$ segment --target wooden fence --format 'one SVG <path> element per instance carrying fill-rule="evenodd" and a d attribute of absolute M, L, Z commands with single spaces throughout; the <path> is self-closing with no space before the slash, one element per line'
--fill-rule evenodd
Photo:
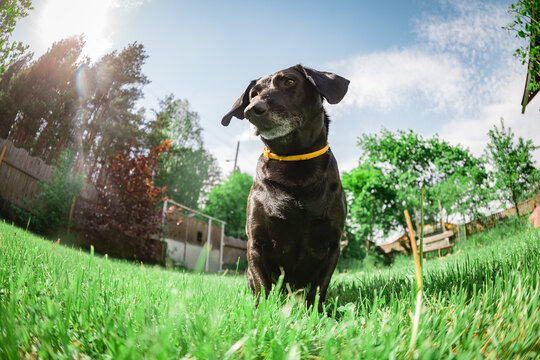
<path fill-rule="evenodd" d="M 53 171 L 53 166 L 47 164 L 40 159 L 29 155 L 27 151 L 21 148 L 16 148 L 11 141 L 0 139 L 0 195 L 2 199 L 28 210 L 32 202 L 41 191 L 38 181 L 47 181 L 50 177 Z M 94 186 L 90 183 L 85 183 L 78 197 L 88 201 L 95 201 L 97 198 L 97 192 Z"/>
<path fill-rule="evenodd" d="M 493 227 L 496 223 L 504 221 L 512 216 L 517 216 L 516 206 L 513 206 L 507 209 L 490 215 L 485 219 L 472 221 L 464 225 L 465 227 L 466 235 L 474 234 L 487 228 Z M 536 194 L 535 196 L 519 204 L 518 205 L 520 215 L 528 215 L 534 210 L 536 206 L 540 206 L 540 194 Z"/>

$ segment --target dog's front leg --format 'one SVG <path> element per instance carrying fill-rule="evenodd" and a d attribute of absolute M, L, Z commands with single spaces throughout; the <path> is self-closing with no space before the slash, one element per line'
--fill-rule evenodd
<path fill-rule="evenodd" d="M 314 280 L 311 284 L 311 286 L 306 298 L 307 308 L 313 306 L 317 292 L 317 290 L 319 294 L 318 311 L 321 312 L 324 310 L 322 305 L 324 302 L 326 297 L 326 293 L 333 273 L 337 264 L 340 252 L 339 247 L 336 247 L 327 259 L 321 264 L 319 272 L 314 278 Z"/>
<path fill-rule="evenodd" d="M 258 304 L 261 292 L 263 290 L 267 298 L 271 289 L 271 278 L 266 266 L 263 261 L 260 251 L 256 246 L 254 246 L 252 241 L 249 241 L 247 251 L 248 268 L 247 272 L 248 284 L 249 288 L 253 291 L 257 299 L 257 304 Z"/>

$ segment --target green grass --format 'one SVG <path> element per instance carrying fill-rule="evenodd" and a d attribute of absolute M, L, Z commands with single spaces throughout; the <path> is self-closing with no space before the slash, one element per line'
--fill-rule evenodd
<path fill-rule="evenodd" d="M 403 359 L 538 358 L 540 349 L 540 271 L 540 231 L 526 230 L 523 225 L 503 236 L 495 232 L 482 234 L 486 240 L 460 244 L 455 255 L 428 261 L 424 266 L 424 299 L 419 332 L 413 348 L 409 348 L 416 291 L 412 259 L 401 259 L 392 268 L 336 275 L 331 285 L 324 315 L 305 309 L 301 299 L 274 293 L 255 308 L 255 298 L 248 292 L 245 277 L 184 273 L 109 259 L 59 246 L 10 225 L 0 224 L 0 358 L 14 358 L 170 359 L 174 358 L 221 359 L 255 358 L 290 359 Z"/>

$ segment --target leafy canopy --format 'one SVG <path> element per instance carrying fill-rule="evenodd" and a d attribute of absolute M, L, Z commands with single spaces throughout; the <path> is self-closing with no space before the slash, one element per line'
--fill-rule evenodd
<path fill-rule="evenodd" d="M 10 43 L 9 38 L 15 27 L 17 20 L 27 16 L 29 10 L 33 9 L 31 5 L 32 1 L 30 0 L 2 0 L 0 3 L 0 75 L 6 70 L 7 66 L 11 64 L 19 56 L 23 54 L 27 47 L 20 42 L 16 42 Z"/>
<path fill-rule="evenodd" d="M 540 172 L 536 167 L 532 156 L 534 151 L 540 148 L 540 147 L 533 144 L 532 140 L 525 141 L 521 136 L 517 141 L 513 140 L 515 136 L 511 129 L 505 127 L 503 118 L 501 119 L 500 128 L 495 125 L 489 130 L 488 135 L 490 141 L 487 145 L 486 153 L 490 160 L 494 168 L 492 174 L 495 185 L 495 189 L 505 201 L 509 202 L 517 208 L 517 204 L 540 190 Z"/>
<path fill-rule="evenodd" d="M 439 200 L 447 213 L 458 213 L 474 216 L 481 214 L 482 209 L 488 202 L 488 178 L 484 160 L 475 158 L 468 149 L 451 145 L 436 136 L 426 140 L 411 130 L 393 133 L 385 129 L 378 134 L 369 135 L 365 134 L 359 139 L 358 144 L 362 151 L 358 167 L 343 174 L 342 179 L 349 203 L 348 230 L 354 236 L 353 240 L 358 242 L 368 240 L 373 242 L 394 230 L 404 229 L 405 223 L 402 210 L 407 209 L 412 213 L 416 209 L 420 209 L 420 188 L 426 188 L 424 206 L 425 220 L 434 222 L 440 219 Z"/>
<path fill-rule="evenodd" d="M 157 185 L 167 188 L 166 194 L 174 200 L 189 207 L 197 208 L 205 189 L 215 183 L 220 174 L 216 159 L 205 149 L 202 134 L 203 130 L 200 123 L 198 114 L 191 110 L 188 100 L 176 99 L 172 94 L 160 101 L 160 110 L 155 112 L 156 118 L 150 125 L 148 141 L 151 146 L 170 139 L 170 149 L 167 156 L 160 159 L 159 177 L 156 181 Z"/>
<path fill-rule="evenodd" d="M 235 170 L 225 181 L 215 187 L 209 192 L 207 202 L 204 211 L 208 214 L 221 220 L 226 221 L 225 233 L 230 236 L 246 240 L 247 238 L 245 231 L 247 207 L 247 202 L 251 187 L 253 183 L 253 178 L 249 175 Z"/>

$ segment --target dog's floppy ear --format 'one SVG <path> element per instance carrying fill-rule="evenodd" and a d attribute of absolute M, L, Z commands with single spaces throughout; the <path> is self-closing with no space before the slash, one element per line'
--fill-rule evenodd
<path fill-rule="evenodd" d="M 333 73 L 319 71 L 309 68 L 304 67 L 299 63 L 295 68 L 305 76 L 307 80 L 313 84 L 321 95 L 331 104 L 336 104 L 341 101 L 347 92 L 350 81 L 340 76 Z"/>
<path fill-rule="evenodd" d="M 252 80 L 247 88 L 243 94 L 237 99 L 232 108 L 222 119 L 221 124 L 224 126 L 228 126 L 233 116 L 239 119 L 244 119 L 244 112 L 245 108 L 249 105 L 249 93 L 251 89 L 255 84 L 257 80 Z"/>

